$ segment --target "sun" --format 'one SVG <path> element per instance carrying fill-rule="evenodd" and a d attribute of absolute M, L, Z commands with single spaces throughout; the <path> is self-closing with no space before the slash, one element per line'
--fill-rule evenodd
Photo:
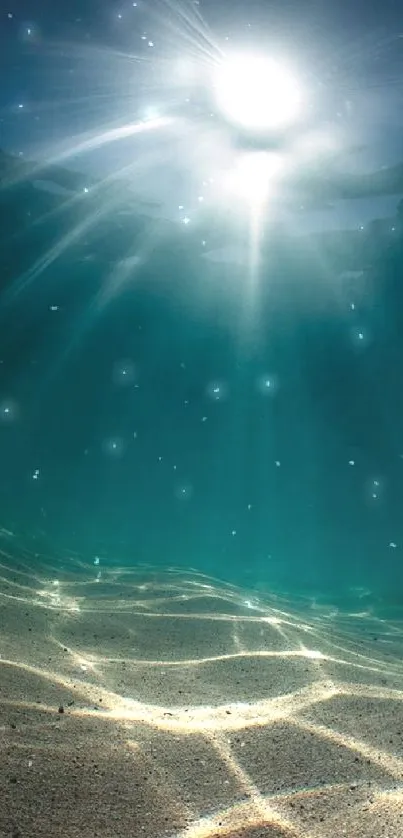
<path fill-rule="evenodd" d="M 217 104 L 224 117 L 230 122 L 245 130 L 258 133 L 274 131 L 285 128 L 291 124 L 299 117 L 303 102 L 303 95 L 298 81 L 287 68 L 276 61 L 263 55 L 243 54 L 225 58 L 218 67 L 213 82 Z"/>

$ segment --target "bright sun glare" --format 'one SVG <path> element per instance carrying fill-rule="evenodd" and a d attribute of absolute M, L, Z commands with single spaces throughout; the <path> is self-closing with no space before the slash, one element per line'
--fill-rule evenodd
<path fill-rule="evenodd" d="M 275 181 L 277 176 L 281 173 L 281 159 L 271 152 L 259 152 L 245 153 L 239 157 L 235 166 L 229 176 L 227 185 L 231 191 L 248 202 L 249 205 L 256 208 L 261 206 L 267 199 Z"/>
<path fill-rule="evenodd" d="M 286 127 L 299 116 L 302 103 L 302 94 L 298 82 L 287 69 L 270 58 L 248 54 L 227 58 L 220 64 L 214 81 L 214 85 L 218 106 L 228 120 L 250 131 L 268 131 Z"/>

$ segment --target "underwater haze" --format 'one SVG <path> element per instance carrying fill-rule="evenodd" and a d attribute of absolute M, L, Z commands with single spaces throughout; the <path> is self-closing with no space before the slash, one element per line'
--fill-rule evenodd
<path fill-rule="evenodd" d="M 85 0 L 51 6 L 41 0 L 34 11 L 24 4 L 3 9 L 0 33 L 0 742 L 0 836 L 124 838 L 329 838 L 335 834 L 367 838 L 401 838 L 403 830 L 403 197 L 403 15 L 390 0 L 364 8 L 360 0 L 330 9 L 319 3 L 156 0 L 94 6 Z"/>

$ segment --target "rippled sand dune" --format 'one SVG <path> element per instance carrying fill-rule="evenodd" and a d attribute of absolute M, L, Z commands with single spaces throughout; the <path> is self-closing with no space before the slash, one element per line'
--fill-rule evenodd
<path fill-rule="evenodd" d="M 89 567 L 75 559 L 65 559 L 62 566 L 38 556 L 19 555 L 15 546 L 2 550 L 0 561 L 0 836 L 54 836 L 91 838 L 175 836 L 179 838 L 331 838 L 338 836 L 401 838 L 403 831 L 403 624 L 371 609 L 350 611 L 319 605 L 313 599 L 251 593 L 183 569 L 170 568 L 163 572 L 142 565 L 133 570 Z"/>

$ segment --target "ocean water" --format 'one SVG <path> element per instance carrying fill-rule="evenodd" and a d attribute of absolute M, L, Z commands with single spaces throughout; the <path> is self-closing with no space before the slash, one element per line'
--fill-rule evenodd
<path fill-rule="evenodd" d="M 402 404 L 400 386 L 402 354 L 401 291 L 397 280 L 402 266 L 402 233 L 398 217 L 367 263 L 370 229 L 351 245 L 348 232 L 333 244 L 269 227 L 264 232 L 256 267 L 247 264 L 249 230 L 234 229 L 233 236 L 245 252 L 238 262 L 207 259 L 200 229 L 190 231 L 139 216 L 106 217 L 90 231 L 85 242 L 69 241 L 69 224 L 86 225 L 100 198 L 86 194 L 66 201 L 38 187 L 34 176 L 2 190 L 2 210 L 4 215 L 1 326 L 1 502 L 3 526 L 18 538 L 44 540 L 52 551 L 78 552 L 90 566 L 97 558 L 99 569 L 145 562 L 164 569 L 168 565 L 190 567 L 251 589 L 333 593 L 348 598 L 357 588 L 399 599 L 403 584 L 401 501 L 403 475 Z M 151 253 L 141 253 L 148 236 Z"/>
<path fill-rule="evenodd" d="M 54 49 L 32 24 L 24 24 L 20 66 L 7 40 L 7 78 L 32 80 L 31 99 L 5 109 L 0 158 L 0 817 L 0 838 L 334 838 L 401 838 L 403 831 L 403 218 L 403 170 L 388 145 L 379 167 L 360 143 L 359 102 L 342 101 L 346 146 L 331 122 L 332 153 L 317 146 L 323 134 L 271 139 L 270 147 L 219 117 L 213 123 L 204 98 L 183 100 L 185 85 L 150 75 L 150 64 L 137 56 L 140 94 L 159 91 L 161 101 L 174 101 L 165 117 L 142 111 L 136 122 L 128 121 L 129 97 L 115 94 L 134 56 L 78 43 Z M 181 35 L 195 18 L 199 52 L 203 28 L 197 2 L 181 21 Z M 208 174 L 235 167 L 236 195 Z M 279 181 L 274 163 L 279 153 L 287 163 Z M 146 26 L 141 37 L 145 51 L 155 48 Z M 155 65 L 163 76 L 169 67 L 164 57 Z"/>

